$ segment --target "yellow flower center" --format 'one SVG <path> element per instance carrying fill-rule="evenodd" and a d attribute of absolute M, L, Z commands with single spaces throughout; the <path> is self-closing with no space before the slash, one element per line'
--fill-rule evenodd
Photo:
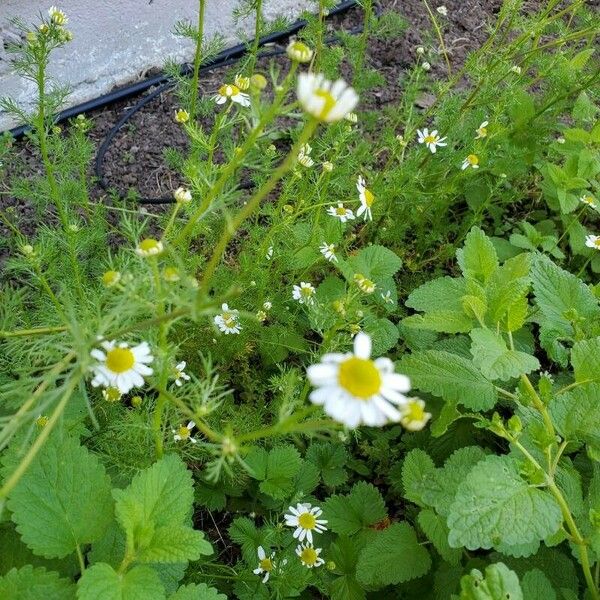
<path fill-rule="evenodd" d="M 417 402 L 410 402 L 407 408 L 407 411 L 402 418 L 412 421 L 420 421 L 424 420 L 425 413 L 424 406 Z"/>
<path fill-rule="evenodd" d="M 312 566 L 316 563 L 318 559 L 318 555 L 315 549 L 310 547 L 308 547 L 303 549 L 300 555 L 301 561 L 307 565 Z"/>
<path fill-rule="evenodd" d="M 146 252 L 159 251 L 159 245 L 158 241 L 152 238 L 147 238 L 140 242 L 139 247 L 141 251 Z"/>
<path fill-rule="evenodd" d="M 36 420 L 36 425 L 37 423 L 38 427 L 43 427 L 48 424 L 49 419 L 48 417 L 44 415 L 40 415 Z"/>
<path fill-rule="evenodd" d="M 336 207 L 335 210 L 336 215 L 342 216 L 346 214 L 346 209 L 343 207 Z"/>
<path fill-rule="evenodd" d="M 369 207 L 371 207 L 374 202 L 375 198 L 371 191 L 365 188 L 364 193 L 364 198 L 365 204 Z"/>
<path fill-rule="evenodd" d="M 186 439 L 190 437 L 190 430 L 185 426 L 180 426 L 178 429 L 178 434 L 182 439 Z"/>
<path fill-rule="evenodd" d="M 112 387 L 108 387 L 104 392 L 104 397 L 107 401 L 112 402 L 116 402 L 120 400 L 121 398 L 121 393 L 118 388 Z"/>
<path fill-rule="evenodd" d="M 312 296 L 313 292 L 312 288 L 306 287 L 302 287 L 300 291 L 301 295 L 305 297 L 309 297 Z"/>
<path fill-rule="evenodd" d="M 336 100 L 329 91 L 320 89 L 320 88 L 314 91 L 314 95 L 318 97 L 323 99 L 323 105 L 319 114 L 317 118 L 325 119 L 336 103 Z"/>
<path fill-rule="evenodd" d="M 595 242 L 593 242 L 596 247 L 600 248 L 600 237 L 598 237 L 598 238 L 593 241 Z"/>
<path fill-rule="evenodd" d="M 487 135 L 487 128 L 485 127 L 480 127 L 477 131 L 480 137 L 486 137 Z"/>
<path fill-rule="evenodd" d="M 165 280 L 169 282 L 175 282 L 177 281 L 181 278 L 177 269 L 173 267 L 168 267 L 164 269 L 163 275 Z"/>
<path fill-rule="evenodd" d="M 132 351 L 128 348 L 121 348 L 117 347 L 108 351 L 106 357 L 106 367 L 111 371 L 115 373 L 122 373 L 131 369 L 135 363 L 135 357 Z"/>
<path fill-rule="evenodd" d="M 373 361 L 368 359 L 363 359 L 353 356 L 342 362 L 339 369 L 338 378 L 338 384 L 353 396 L 365 400 L 379 392 L 382 383 L 381 376 Z"/>
<path fill-rule="evenodd" d="M 259 561 L 259 565 L 262 570 L 267 572 L 271 572 L 273 568 L 273 563 L 271 559 L 269 558 L 264 558 Z"/>
<path fill-rule="evenodd" d="M 438 138 L 436 137 L 438 136 L 429 135 L 424 138 L 424 142 L 427 144 L 429 144 L 436 143 Z"/>
<path fill-rule="evenodd" d="M 224 85 L 219 88 L 219 95 L 226 97 L 232 97 L 238 95 L 240 92 L 239 88 L 235 85 L 229 84 L 228 85 Z"/>
<path fill-rule="evenodd" d="M 593 206 L 594 204 L 594 199 L 590 196 L 586 196 L 582 198 L 582 201 L 585 203 Z"/>
<path fill-rule="evenodd" d="M 468 154 L 467 160 L 470 165 L 478 165 L 479 163 L 479 159 L 477 155 L 471 154 L 469 156 Z"/>
<path fill-rule="evenodd" d="M 107 287 L 114 285 L 118 282 L 120 278 L 120 273 L 117 271 L 112 270 L 105 272 L 102 276 L 102 280 L 103 284 Z"/>
<path fill-rule="evenodd" d="M 313 530 L 316 526 L 316 517 L 309 512 L 306 512 L 301 514 L 298 518 L 298 523 L 300 527 L 306 530 Z"/>

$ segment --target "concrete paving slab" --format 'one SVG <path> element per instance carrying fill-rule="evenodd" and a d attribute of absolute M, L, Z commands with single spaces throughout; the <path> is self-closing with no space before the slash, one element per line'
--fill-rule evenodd
<path fill-rule="evenodd" d="M 181 63 L 192 60 L 193 52 L 192 41 L 174 36 L 172 32 L 176 22 L 185 19 L 196 23 L 198 0 L 82 0 L 62 0 L 57 6 L 69 17 L 68 29 L 74 33 L 74 40 L 63 49 L 55 51 L 49 69 L 49 74 L 62 84 L 68 85 L 73 89 L 68 101 L 70 106 L 92 99 L 120 85 L 143 79 L 148 70 L 162 67 L 168 59 Z M 38 22 L 40 12 L 46 14 L 51 2 L 36 0 L 0 0 L 0 96 L 9 96 L 30 109 L 35 91 L 34 84 L 21 79 L 13 73 L 4 45 L 7 41 L 18 42 L 20 38 L 8 19 L 17 16 L 28 22 Z M 240 32 L 252 33 L 254 26 L 252 17 L 234 24 L 233 11 L 239 4 L 239 0 L 208 0 L 206 7 L 206 37 L 221 35 L 231 44 L 238 42 Z M 264 16 L 269 21 L 281 15 L 294 19 L 303 9 L 315 8 L 312 0 L 264 0 Z M 17 124 L 9 115 L 0 111 L 0 132 Z"/>

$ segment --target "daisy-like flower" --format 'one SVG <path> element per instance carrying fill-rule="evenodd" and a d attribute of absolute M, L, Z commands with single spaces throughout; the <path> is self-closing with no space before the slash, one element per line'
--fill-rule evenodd
<path fill-rule="evenodd" d="M 223 333 L 228 334 L 239 334 L 241 330 L 241 326 L 239 323 L 238 311 L 233 309 L 229 309 L 227 302 L 221 305 L 222 313 L 214 317 L 214 322 Z"/>
<path fill-rule="evenodd" d="M 234 83 L 241 91 L 245 91 L 249 89 L 250 85 L 251 82 L 249 77 L 243 76 L 241 74 L 237 74 L 234 79 Z"/>
<path fill-rule="evenodd" d="M 294 284 L 293 289 L 293 299 L 298 301 L 301 304 L 312 305 L 314 302 L 315 288 L 311 283 L 307 282 L 301 282 L 299 286 Z"/>
<path fill-rule="evenodd" d="M 600 236 L 596 235 L 587 235 L 585 241 L 585 245 L 590 248 L 597 249 L 595 250 L 600 250 Z"/>
<path fill-rule="evenodd" d="M 355 216 L 352 210 L 344 207 L 343 203 L 339 202 L 336 208 L 332 206 L 328 208 L 327 213 L 331 216 L 338 218 L 342 223 L 346 223 L 349 220 L 355 219 Z"/>
<path fill-rule="evenodd" d="M 267 317 L 267 313 L 263 310 L 258 310 L 256 314 L 257 319 L 261 322 L 262 322 L 266 321 Z"/>
<path fill-rule="evenodd" d="M 164 247 L 161 241 L 157 240 L 153 238 L 146 238 L 140 242 L 136 248 L 136 254 L 142 257 L 158 256 L 164 251 Z"/>
<path fill-rule="evenodd" d="M 38 427 L 42 428 L 46 426 L 49 421 L 49 418 L 45 415 L 40 414 L 37 418 L 35 422 Z"/>
<path fill-rule="evenodd" d="M 173 439 L 178 442 L 181 441 L 188 441 L 195 445 L 197 441 L 191 434 L 192 429 L 196 426 L 194 421 L 190 421 L 185 425 L 181 425 L 176 429 L 172 429 Z"/>
<path fill-rule="evenodd" d="M 299 557 L 303 565 L 310 569 L 311 568 L 318 567 L 324 564 L 325 561 L 319 556 L 322 550 L 321 548 L 314 548 L 312 544 L 299 544 L 296 549 L 296 553 Z"/>
<path fill-rule="evenodd" d="M 325 161 L 324 163 L 323 161 L 322 167 L 323 171 L 328 172 L 329 172 L 333 171 L 334 165 L 329 161 Z"/>
<path fill-rule="evenodd" d="M 443 147 L 447 145 L 447 143 L 443 141 L 447 138 L 446 137 L 440 138 L 436 129 L 430 132 L 427 127 L 422 130 L 417 130 L 418 138 L 418 143 L 426 145 L 431 152 L 431 153 L 435 153 L 438 147 Z"/>
<path fill-rule="evenodd" d="M 482 139 L 486 137 L 487 137 L 487 127 L 490 123 L 486 120 L 480 124 L 476 131 L 477 135 L 475 139 Z"/>
<path fill-rule="evenodd" d="M 105 287 L 109 288 L 114 286 L 118 284 L 121 279 L 121 273 L 114 270 L 110 270 L 105 272 L 102 276 L 102 282 Z"/>
<path fill-rule="evenodd" d="M 272 302 L 271 302 L 267 300 L 263 304 L 263 309 L 266 311 L 270 311 L 272 308 Z"/>
<path fill-rule="evenodd" d="M 580 202 L 586 204 L 592 208 L 596 208 L 597 206 L 595 199 L 590 195 L 585 195 L 585 194 L 580 198 Z"/>
<path fill-rule="evenodd" d="M 262 575 L 264 572 L 264 576 L 262 580 L 263 584 L 267 582 L 275 566 L 274 560 L 275 554 L 273 551 L 268 558 L 263 547 L 259 546 L 257 549 L 257 553 L 259 561 L 257 568 L 253 570 L 253 573 L 257 575 Z"/>
<path fill-rule="evenodd" d="M 425 402 L 418 398 L 410 398 L 404 408 L 400 421 L 403 427 L 409 431 L 419 431 L 423 429 L 432 416 L 431 413 L 425 412 Z"/>
<path fill-rule="evenodd" d="M 373 193 L 366 187 L 365 179 L 359 175 L 356 186 L 359 194 L 359 198 L 361 205 L 356 213 L 357 217 L 364 214 L 364 220 L 373 220 L 371 208 L 375 200 Z"/>
<path fill-rule="evenodd" d="M 335 251 L 336 249 L 335 244 L 329 244 L 326 242 L 322 242 L 320 249 L 321 254 L 330 262 L 337 262 L 338 260 Z"/>
<path fill-rule="evenodd" d="M 188 203 L 192 201 L 192 196 L 191 191 L 184 187 L 179 187 L 174 191 L 173 195 L 176 202 L 182 204 Z"/>
<path fill-rule="evenodd" d="M 189 112 L 183 109 L 178 109 L 175 113 L 175 121 L 178 123 L 183 124 L 189 121 L 190 117 Z"/>
<path fill-rule="evenodd" d="M 217 104 L 223 104 L 229 100 L 244 107 L 250 106 L 250 100 L 248 94 L 241 92 L 238 86 L 230 84 L 225 84 L 220 87 L 214 99 Z"/>
<path fill-rule="evenodd" d="M 522 69 L 520 66 L 516 65 L 515 65 L 511 67 L 511 71 L 516 74 L 519 75 L 523 74 L 522 73 Z"/>
<path fill-rule="evenodd" d="M 318 533 L 322 533 L 328 529 L 325 526 L 328 520 L 318 519 L 322 514 L 322 509 L 316 506 L 312 507 L 310 503 L 298 503 L 296 507 L 290 506 L 286 515 L 285 513 L 285 525 L 296 528 L 292 536 L 302 542 L 306 539 L 309 544 L 313 545 L 313 532 Z"/>
<path fill-rule="evenodd" d="M 391 360 L 384 357 L 374 360 L 370 359 L 371 349 L 371 337 L 361 331 L 354 339 L 354 351 L 350 353 L 333 353 L 324 355 L 319 364 L 308 366 L 307 376 L 311 384 L 317 388 L 312 391 L 309 398 L 315 404 L 323 406 L 325 413 L 350 428 L 355 428 L 361 424 L 372 426 L 382 426 L 389 422 L 399 422 L 409 400 L 403 394 L 410 390 L 410 381 L 408 377 L 394 372 L 394 366 Z"/>
<path fill-rule="evenodd" d="M 265 256 L 266 260 L 270 261 L 273 257 L 273 254 L 274 250 L 273 246 L 269 246 L 268 248 Z"/>
<path fill-rule="evenodd" d="M 441 15 L 445 17 L 447 17 L 448 13 L 447 7 L 445 5 L 441 5 L 436 8 L 436 11 Z"/>
<path fill-rule="evenodd" d="M 115 387 L 109 387 L 102 390 L 102 395 L 104 399 L 108 402 L 114 403 L 119 401 L 121 399 L 122 395 L 119 389 Z"/>
<path fill-rule="evenodd" d="M 145 377 L 153 374 L 153 369 L 147 366 L 153 359 L 148 342 L 143 342 L 131 349 L 126 342 L 105 341 L 101 343 L 102 350 L 97 348 L 92 350 L 90 354 L 99 362 L 92 367 L 94 377 L 91 382 L 93 387 L 117 388 L 121 394 L 127 394 L 133 387 L 143 387 Z"/>
<path fill-rule="evenodd" d="M 307 168 L 311 168 L 314 164 L 314 160 L 310 156 L 312 151 L 312 147 L 307 143 L 300 148 L 297 159 L 300 164 Z"/>
<path fill-rule="evenodd" d="M 176 386 L 181 387 L 184 381 L 190 381 L 191 377 L 184 371 L 187 365 L 186 361 L 182 361 L 177 364 L 173 370 L 172 377 Z"/>
<path fill-rule="evenodd" d="M 328 81 L 322 74 L 301 73 L 298 78 L 297 93 L 298 99 L 304 111 L 321 121 L 330 122 L 341 120 L 354 109 L 358 102 L 358 94 L 346 82 L 340 79 L 335 82 Z"/>
<path fill-rule="evenodd" d="M 301 63 L 306 63 L 310 62 L 313 56 L 313 52 L 307 45 L 300 41 L 296 40 L 292 40 L 289 44 L 286 49 L 286 53 L 289 59 L 296 62 Z"/>
<path fill-rule="evenodd" d="M 376 284 L 372 280 L 368 279 L 361 273 L 355 273 L 353 278 L 360 290 L 367 294 L 370 294 L 374 292 L 376 288 Z"/>
<path fill-rule="evenodd" d="M 431 65 L 429 62 L 425 61 L 421 64 L 422 69 L 426 71 L 430 71 L 431 69 Z"/>
<path fill-rule="evenodd" d="M 470 167 L 474 169 L 478 169 L 479 167 L 479 158 L 477 155 L 473 154 L 469 154 L 464 160 L 461 166 L 461 170 L 465 170 Z"/>
<path fill-rule="evenodd" d="M 181 278 L 180 273 L 176 267 L 168 266 L 163 271 L 163 278 L 166 282 L 171 283 L 178 282 Z"/>
<path fill-rule="evenodd" d="M 58 26 L 63 26 L 67 24 L 68 20 L 66 14 L 55 6 L 51 6 L 48 11 L 48 14 L 52 23 Z"/>

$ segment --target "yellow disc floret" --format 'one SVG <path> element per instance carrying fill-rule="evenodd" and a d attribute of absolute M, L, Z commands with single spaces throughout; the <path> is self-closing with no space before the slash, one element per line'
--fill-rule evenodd
<path fill-rule="evenodd" d="M 301 551 L 300 556 L 302 562 L 306 565 L 311 567 L 315 565 L 318 559 L 318 555 L 315 549 L 311 547 L 306 547 Z"/>
<path fill-rule="evenodd" d="M 108 351 L 106 355 L 106 367 L 111 371 L 115 373 L 122 373 L 131 369 L 135 363 L 135 357 L 132 351 L 128 348 L 123 348 L 117 347 Z"/>
<path fill-rule="evenodd" d="M 299 515 L 298 520 L 298 525 L 306 530 L 313 530 L 316 526 L 316 518 L 311 512 L 306 512 Z"/>
<path fill-rule="evenodd" d="M 353 396 L 363 399 L 367 399 L 378 393 L 381 387 L 382 379 L 379 371 L 372 360 L 366 359 L 362 359 L 354 356 L 347 359 L 340 364 L 338 376 L 338 383 Z"/>

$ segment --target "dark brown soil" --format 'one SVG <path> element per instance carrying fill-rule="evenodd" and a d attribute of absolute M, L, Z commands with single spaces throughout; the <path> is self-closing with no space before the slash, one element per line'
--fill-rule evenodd
<path fill-rule="evenodd" d="M 142 197 L 148 198 L 168 196 L 181 182 L 179 174 L 166 166 L 163 153 L 166 148 L 186 149 L 186 136 L 172 118 L 178 103 L 172 92 L 165 92 L 140 110 L 116 135 L 103 163 L 106 182 L 121 194 L 133 189 Z M 396 101 L 402 94 L 399 78 L 402 71 L 415 62 L 417 46 L 423 45 L 427 50 L 427 59 L 432 64 L 431 75 L 440 78 L 447 76 L 447 68 L 423 0 L 380 0 L 379 7 L 382 12 L 393 11 L 403 16 L 408 25 L 404 33 L 396 38 L 370 41 L 368 52 L 368 64 L 383 75 L 388 84 L 370 92 L 360 100 L 363 108 L 380 108 Z M 494 21 L 502 0 L 430 0 L 431 8 L 442 27 L 445 45 L 453 72 L 460 68 L 469 52 L 480 46 L 487 36 L 486 27 Z M 91 138 L 98 147 L 116 122 L 139 98 L 119 102 L 90 114 L 94 122 Z M 6 181 L 0 183 L 0 209 L 17 214 L 23 232 L 30 233 L 35 229 L 36 215 L 28 201 L 17 200 L 6 194 L 8 189 Z M 18 171 L 29 173 L 40 173 L 39 160 L 26 141 L 18 141 L 18 158 L 25 163 Z M 361 9 L 352 9 L 343 15 L 331 19 L 330 30 L 350 29 L 362 23 Z M 201 81 L 202 92 L 213 94 L 230 68 L 217 68 L 204 74 Z M 91 194 L 97 198 L 105 198 L 107 193 L 97 184 Z M 541 0 L 531 0 L 525 4 L 527 10 L 539 8 Z M 447 7 L 447 17 L 439 15 L 435 9 L 443 3 Z M 0 220 L 0 239 L 9 233 Z M 8 164 L 9 175 L 16 173 L 17 167 Z M 6 250 L 0 243 L 0 259 Z"/>

